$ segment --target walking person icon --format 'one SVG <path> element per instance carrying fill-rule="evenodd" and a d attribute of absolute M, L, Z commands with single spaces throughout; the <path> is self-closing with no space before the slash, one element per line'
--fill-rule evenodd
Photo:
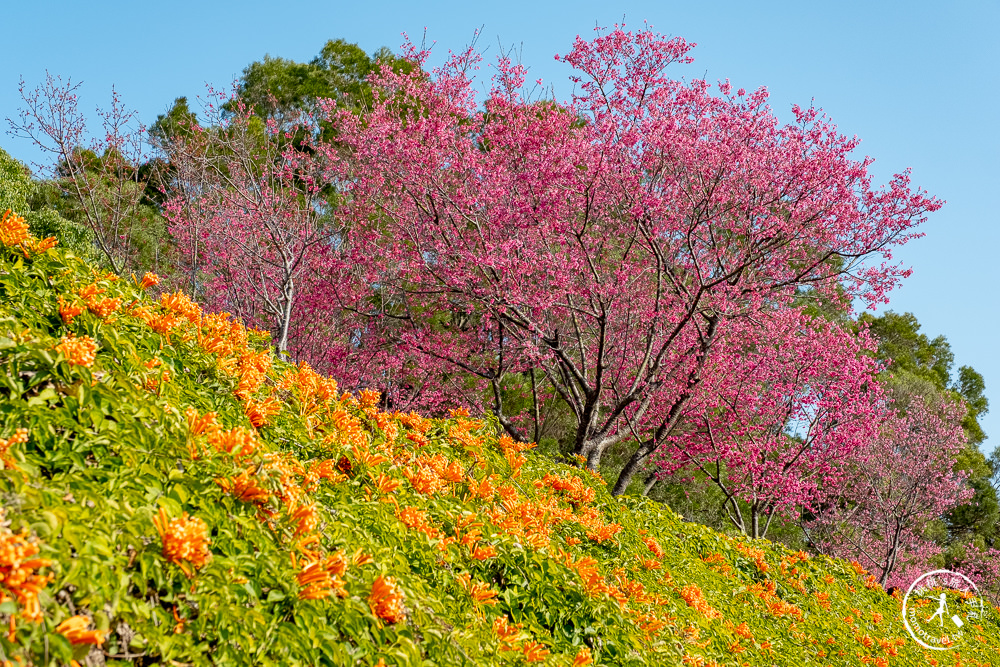
<path fill-rule="evenodd" d="M 939 604 L 937 611 L 932 616 L 927 619 L 928 624 L 934 617 L 939 617 L 939 626 L 943 626 L 943 621 L 947 612 L 947 602 L 945 593 L 940 593 Z"/>

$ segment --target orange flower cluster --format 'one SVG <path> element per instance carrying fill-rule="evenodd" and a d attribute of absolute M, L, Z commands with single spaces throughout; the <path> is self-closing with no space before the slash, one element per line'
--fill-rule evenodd
<path fill-rule="evenodd" d="M 655 539 L 649 537 L 644 540 L 645 545 L 649 548 L 658 559 L 662 558 L 665 552 Z"/>
<path fill-rule="evenodd" d="M 537 549 L 543 548 L 550 543 L 552 529 L 561 519 L 560 514 L 566 513 L 552 498 L 541 498 L 535 501 L 528 499 L 520 500 L 517 491 L 512 487 L 500 487 L 498 491 L 502 501 L 487 511 L 487 515 L 499 530 L 525 544 Z"/>
<path fill-rule="evenodd" d="M 189 322 L 197 327 L 202 326 L 202 313 L 201 308 L 182 292 L 178 292 L 171 294 L 162 294 L 160 304 L 163 310 Z M 228 321 L 229 313 L 221 313 L 204 319 L 209 320 L 213 318 L 218 321 Z M 237 333 L 243 331 L 243 327 L 238 323 L 232 322 Z M 208 321 L 204 323 L 206 328 L 211 326 Z"/>
<path fill-rule="evenodd" d="M 341 465 L 341 461 L 346 461 L 346 457 L 340 460 L 326 459 L 316 460 L 311 463 L 305 476 L 304 481 L 307 487 L 312 488 L 320 480 L 326 480 L 332 483 L 339 483 L 349 478 L 344 472 L 350 472 L 350 467 L 345 470 Z"/>
<path fill-rule="evenodd" d="M 121 299 L 116 297 L 115 298 L 95 299 L 91 300 L 86 303 L 88 310 L 96 316 L 102 319 L 106 319 L 120 307 L 121 303 Z"/>
<path fill-rule="evenodd" d="M 286 372 L 284 376 L 278 380 L 278 388 L 284 391 L 290 391 L 293 402 L 298 404 L 300 416 L 305 417 L 313 416 L 322 410 L 332 408 L 338 396 L 338 386 L 336 380 L 318 375 L 306 362 L 301 362 L 298 366 Z"/>
<path fill-rule="evenodd" d="M 792 604 L 788 603 L 776 596 L 776 583 L 772 580 L 767 580 L 763 584 L 755 583 L 750 586 L 748 590 L 762 601 L 764 602 L 769 612 L 775 617 L 792 616 L 802 620 L 804 615 L 801 609 Z"/>
<path fill-rule="evenodd" d="M 471 576 L 467 573 L 461 573 L 455 577 L 459 584 L 470 596 L 475 604 L 491 605 L 496 604 L 497 592 L 491 589 L 488 584 L 480 581 L 472 581 Z"/>
<path fill-rule="evenodd" d="M 373 583 L 368 600 L 372 612 L 379 618 L 390 624 L 395 624 L 404 618 L 403 596 L 394 580 L 389 577 L 379 576 Z"/>
<path fill-rule="evenodd" d="M 293 527 L 293 532 L 296 537 L 301 537 L 313 532 L 319 526 L 319 516 L 316 504 L 313 503 L 292 501 L 287 508 L 287 515 L 289 520 Z"/>
<path fill-rule="evenodd" d="M 193 576 L 193 571 L 201 568 L 211 560 L 210 541 L 207 535 L 207 527 L 203 521 L 197 518 L 189 517 L 185 512 L 182 517 L 171 519 L 165 509 L 161 506 L 158 516 L 154 518 L 154 524 L 161 538 L 165 558 L 178 566 L 189 577 Z"/>
<path fill-rule="evenodd" d="M 270 497 L 269 492 L 260 486 L 257 481 L 251 470 L 248 470 L 243 472 L 235 478 L 231 480 L 223 478 L 216 479 L 216 483 L 227 493 L 231 494 L 239 500 L 258 505 L 265 505 Z"/>
<path fill-rule="evenodd" d="M 535 482 L 535 486 L 540 489 L 546 487 L 562 493 L 571 504 L 578 505 L 588 504 L 594 501 L 597 493 L 593 488 L 586 486 L 580 478 L 568 474 L 561 477 L 551 474 L 546 474 L 542 479 Z"/>
<path fill-rule="evenodd" d="M 0 462 L 4 463 L 4 468 L 12 469 L 17 467 L 16 462 L 11 455 L 10 451 L 12 447 L 19 445 L 26 444 L 29 438 L 29 433 L 27 429 L 19 427 L 9 439 L 0 439 Z"/>
<path fill-rule="evenodd" d="M 522 452 L 526 451 L 535 447 L 535 443 L 515 442 L 508 434 L 502 434 L 498 439 L 498 446 L 511 468 L 511 476 L 516 479 L 520 474 L 520 469 L 527 460 Z"/>
<path fill-rule="evenodd" d="M 378 413 L 377 408 L 381 395 L 378 391 L 370 389 L 363 389 L 358 394 L 357 398 L 360 409 L 371 418 L 375 418 Z"/>
<path fill-rule="evenodd" d="M 217 451 L 226 453 L 238 458 L 251 455 L 257 450 L 259 444 L 256 434 L 253 430 L 242 427 L 237 427 L 224 431 L 217 429 L 207 433 L 207 440 Z"/>
<path fill-rule="evenodd" d="M 451 484 L 457 484 L 466 480 L 465 471 L 460 463 L 451 461 L 442 455 L 438 454 L 434 456 L 417 456 L 411 459 L 411 463 L 402 472 L 416 491 L 425 495 L 432 495 L 446 488 Z"/>
<path fill-rule="evenodd" d="M 726 576 L 733 570 L 728 563 L 724 556 L 718 553 L 713 553 L 702 558 L 703 561 L 713 569 Z"/>
<path fill-rule="evenodd" d="M 20 245 L 30 238 L 29 226 L 23 217 L 13 213 L 8 208 L 0 217 L 0 243 L 7 247 L 15 247 Z"/>
<path fill-rule="evenodd" d="M 158 285 L 160 281 L 159 277 L 155 274 L 150 272 L 146 272 L 141 280 L 138 284 L 139 289 L 144 290 L 148 289 L 150 287 Z"/>
<path fill-rule="evenodd" d="M 475 560 L 487 560 L 495 557 L 498 553 L 494 547 L 490 545 L 479 545 L 473 549 L 470 555 Z"/>
<path fill-rule="evenodd" d="M 327 443 L 349 448 L 356 453 L 367 450 L 370 445 L 370 440 L 361 422 L 345 410 L 335 409 L 329 413 L 327 423 L 323 425 L 325 430 L 329 430 L 330 434 L 325 440 Z"/>
<path fill-rule="evenodd" d="M 741 637 L 752 641 L 754 638 L 752 633 L 745 622 L 737 626 L 733 629 L 734 633 Z"/>
<path fill-rule="evenodd" d="M 43 253 L 57 245 L 56 237 L 50 237 L 40 240 L 30 234 L 28 225 L 24 218 L 7 209 L 0 217 L 0 244 L 7 247 L 19 249 L 26 258 Z"/>
<path fill-rule="evenodd" d="M 62 338 L 60 344 L 53 349 L 65 356 L 69 364 L 90 367 L 96 358 L 97 344 L 95 340 L 87 335 L 76 337 L 72 335 L 67 335 Z"/>
<path fill-rule="evenodd" d="M 300 587 L 299 599 L 323 599 L 335 593 L 340 599 L 348 596 L 342 577 L 346 574 L 347 563 L 342 553 L 338 551 L 324 560 L 316 559 L 307 563 L 296 577 Z"/>
<path fill-rule="evenodd" d="M 737 542 L 734 547 L 744 556 L 755 563 L 758 570 L 762 573 L 768 573 L 769 567 L 766 561 L 763 549 L 748 546 L 741 543 Z"/>
<path fill-rule="evenodd" d="M 56 627 L 56 632 L 65 636 L 72 645 L 88 644 L 99 645 L 104 644 L 107 632 L 99 630 L 87 630 L 92 620 L 88 617 L 83 615 L 75 615 L 65 620 Z"/>
<path fill-rule="evenodd" d="M 442 535 L 440 530 L 430 524 L 428 521 L 426 512 L 412 506 L 410 506 L 397 510 L 396 517 L 409 528 L 424 533 L 429 539 L 440 539 Z"/>
<path fill-rule="evenodd" d="M 420 434 L 425 434 L 432 428 L 433 424 L 431 421 L 416 413 L 412 412 L 408 414 L 399 414 L 398 419 L 404 426 Z"/>
<path fill-rule="evenodd" d="M 710 606 L 703 596 L 701 589 L 696 585 L 692 584 L 681 588 L 679 592 L 681 596 L 687 604 L 702 614 L 710 620 L 721 617 L 721 613 Z"/>
<path fill-rule="evenodd" d="M 382 412 L 377 412 L 375 415 L 376 426 L 382 431 L 386 442 L 390 444 L 395 443 L 399 434 L 399 430 L 395 420 L 392 415 Z"/>
<path fill-rule="evenodd" d="M 512 624 L 506 616 L 498 616 L 493 623 L 493 629 L 498 638 L 502 650 L 515 650 L 514 645 L 521 637 L 523 629 L 523 624 Z"/>
<path fill-rule="evenodd" d="M 704 658 L 703 656 L 697 655 L 694 656 L 690 655 L 685 655 L 682 659 L 683 664 L 689 667 L 722 667 L 719 663 L 713 660 Z"/>
<path fill-rule="evenodd" d="M 558 555 L 565 565 L 576 572 L 581 579 L 584 590 L 592 597 L 598 597 L 604 595 L 610 595 L 612 589 L 607 583 L 597 568 L 597 561 L 591 557 L 586 556 L 576 561 L 571 554 L 560 550 Z"/>
<path fill-rule="evenodd" d="M 273 397 L 269 397 L 262 401 L 248 400 L 244 407 L 246 415 L 254 427 L 258 429 L 266 425 L 270 422 L 270 418 L 280 413 L 281 407 L 279 402 Z"/>
<path fill-rule="evenodd" d="M 585 667 L 592 664 L 593 662 L 591 651 L 588 647 L 582 647 L 575 657 L 571 667 Z"/>
<path fill-rule="evenodd" d="M 8 639 L 13 642 L 17 616 L 28 622 L 40 622 L 43 618 L 38 596 L 45 586 L 55 578 L 51 575 L 39 574 L 38 570 L 52 565 L 52 561 L 37 558 L 40 549 L 36 541 L 30 538 L 27 530 L 23 529 L 20 533 L 15 533 L 10 530 L 8 525 L 4 524 L 0 526 L 0 603 L 15 599 L 19 607 L 18 611 L 10 616 L 10 627 Z"/>
<path fill-rule="evenodd" d="M 68 303 L 60 296 L 58 300 L 59 310 L 60 316 L 66 325 L 70 325 L 75 317 L 79 316 L 85 310 L 84 306 L 73 303 Z"/>
<path fill-rule="evenodd" d="M 521 647 L 521 652 L 526 663 L 539 662 L 544 661 L 550 652 L 543 644 L 533 641 L 526 641 Z"/>
<path fill-rule="evenodd" d="M 372 487 L 384 496 L 388 496 L 392 501 L 391 494 L 401 485 L 400 481 L 383 473 L 376 478 L 372 480 Z M 366 489 L 367 498 L 370 499 L 371 489 Z"/>
<path fill-rule="evenodd" d="M 542 644 L 531 639 L 531 635 L 523 630 L 523 624 L 512 624 L 505 615 L 494 619 L 493 629 L 499 641 L 501 651 L 516 651 L 521 653 L 527 663 L 543 661 L 550 653 Z M 574 661 L 574 666 L 591 664 L 589 662 L 580 662 Z M 589 651 L 585 656 L 589 658 Z M 577 660 L 581 659 L 578 654 Z"/>
<path fill-rule="evenodd" d="M 121 297 L 98 298 L 107 291 L 100 286 L 99 282 L 108 282 L 117 277 L 108 276 L 100 277 L 95 274 L 96 281 L 78 290 L 77 294 L 81 298 L 85 308 L 101 319 L 106 319 L 121 306 Z M 80 305 L 67 306 L 67 315 L 82 312 Z M 68 321 L 65 314 L 62 318 L 69 323 L 75 315 L 71 315 Z"/>

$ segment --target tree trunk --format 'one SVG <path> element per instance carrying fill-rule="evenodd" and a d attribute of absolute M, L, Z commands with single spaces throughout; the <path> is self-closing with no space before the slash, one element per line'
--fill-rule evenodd
<path fill-rule="evenodd" d="M 660 480 L 654 475 L 650 473 L 644 482 L 644 486 L 642 494 L 644 497 L 648 497 L 652 489 L 658 484 Z"/>
<path fill-rule="evenodd" d="M 630 484 L 634 476 L 641 471 L 648 460 L 649 456 L 654 452 L 657 447 L 654 440 L 650 439 L 642 443 L 633 454 L 619 475 L 618 479 L 612 491 L 612 495 L 620 495 L 624 493 Z"/>

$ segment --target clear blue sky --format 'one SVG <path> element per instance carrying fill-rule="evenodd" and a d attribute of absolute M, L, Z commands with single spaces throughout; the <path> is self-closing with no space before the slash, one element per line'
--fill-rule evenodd
<path fill-rule="evenodd" d="M 47 70 L 83 81 L 82 104 L 86 110 L 107 102 L 112 83 L 148 123 L 176 97 L 202 95 L 205 83 L 227 85 L 252 61 L 268 54 L 304 61 L 311 59 L 326 40 L 341 37 L 371 51 L 383 45 L 398 48 L 404 31 L 418 41 L 426 29 L 438 58 L 468 43 L 476 28 L 484 28 L 480 44 L 496 55 L 498 43 L 519 48 L 532 77 L 554 84 L 558 99 L 569 96 L 565 70 L 552 58 L 567 51 L 574 37 L 622 20 L 637 28 L 645 19 L 661 31 L 697 42 L 694 65 L 677 68 L 676 76 L 730 79 L 737 87 L 767 86 L 778 114 L 787 120 L 791 104 L 816 101 L 847 134 L 862 137 L 862 152 L 877 159 L 872 171 L 879 183 L 903 168 L 912 167 L 915 182 L 948 202 L 923 228 L 927 235 L 897 254 L 915 273 L 892 297 L 891 309 L 914 312 L 929 335 L 945 334 L 953 346 L 957 365 L 970 364 L 985 376 L 993 413 L 986 417 L 987 449 L 1000 440 L 1000 356 L 997 352 L 1000 219 L 995 201 L 1000 189 L 1000 1 L 983 1 L 751 2 L 523 2 L 515 0 L 478 7 L 476 3 L 243 1 L 149 3 L 96 1 L 86 2 L 15 2 L 4 8 L 4 54 L 0 61 L 0 118 L 14 115 L 18 104 L 17 84 L 20 74 L 34 87 Z M 39 159 L 27 142 L 2 135 L 0 145 L 20 160 Z"/>

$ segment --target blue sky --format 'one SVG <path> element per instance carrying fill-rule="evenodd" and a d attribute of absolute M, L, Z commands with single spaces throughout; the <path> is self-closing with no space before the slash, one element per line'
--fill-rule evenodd
<path fill-rule="evenodd" d="M 0 61 L 0 119 L 17 113 L 17 82 L 22 74 L 31 88 L 49 71 L 84 82 L 81 106 L 89 110 L 108 101 L 112 83 L 146 123 L 165 110 L 176 96 L 203 94 L 206 82 L 223 86 L 235 79 L 247 64 L 267 54 L 303 61 L 311 59 L 328 39 L 341 37 L 371 51 L 383 45 L 397 49 L 405 32 L 418 41 L 425 32 L 438 60 L 467 44 L 478 27 L 489 58 L 502 46 L 519 48 L 532 79 L 542 77 L 563 100 L 571 93 L 565 70 L 552 55 L 567 52 L 575 36 L 622 20 L 637 28 L 645 19 L 660 31 L 696 42 L 695 63 L 675 70 L 678 77 L 729 78 L 737 88 L 767 87 L 778 116 L 788 120 L 791 104 L 816 102 L 846 134 L 862 138 L 861 152 L 877 159 L 872 171 L 877 182 L 885 182 L 893 172 L 911 167 L 915 183 L 948 202 L 923 228 L 927 235 L 902 249 L 896 256 L 914 269 L 914 275 L 890 297 L 892 310 L 914 312 L 929 335 L 946 334 L 955 353 L 956 365 L 971 365 L 984 374 L 994 412 L 984 419 L 990 447 L 1000 439 L 1000 356 L 996 352 L 1000 322 L 1000 261 L 994 256 L 1000 240 L 1000 214 L 993 201 L 1000 193 L 1000 80 L 1000 4 L 995 0 L 938 2 L 672 2 L 566 2 L 440 3 L 280 2 L 57 2 L 38 0 L 4 7 L 4 54 Z M 24 162 L 40 159 L 26 141 L 2 135 L 0 146 Z"/>

